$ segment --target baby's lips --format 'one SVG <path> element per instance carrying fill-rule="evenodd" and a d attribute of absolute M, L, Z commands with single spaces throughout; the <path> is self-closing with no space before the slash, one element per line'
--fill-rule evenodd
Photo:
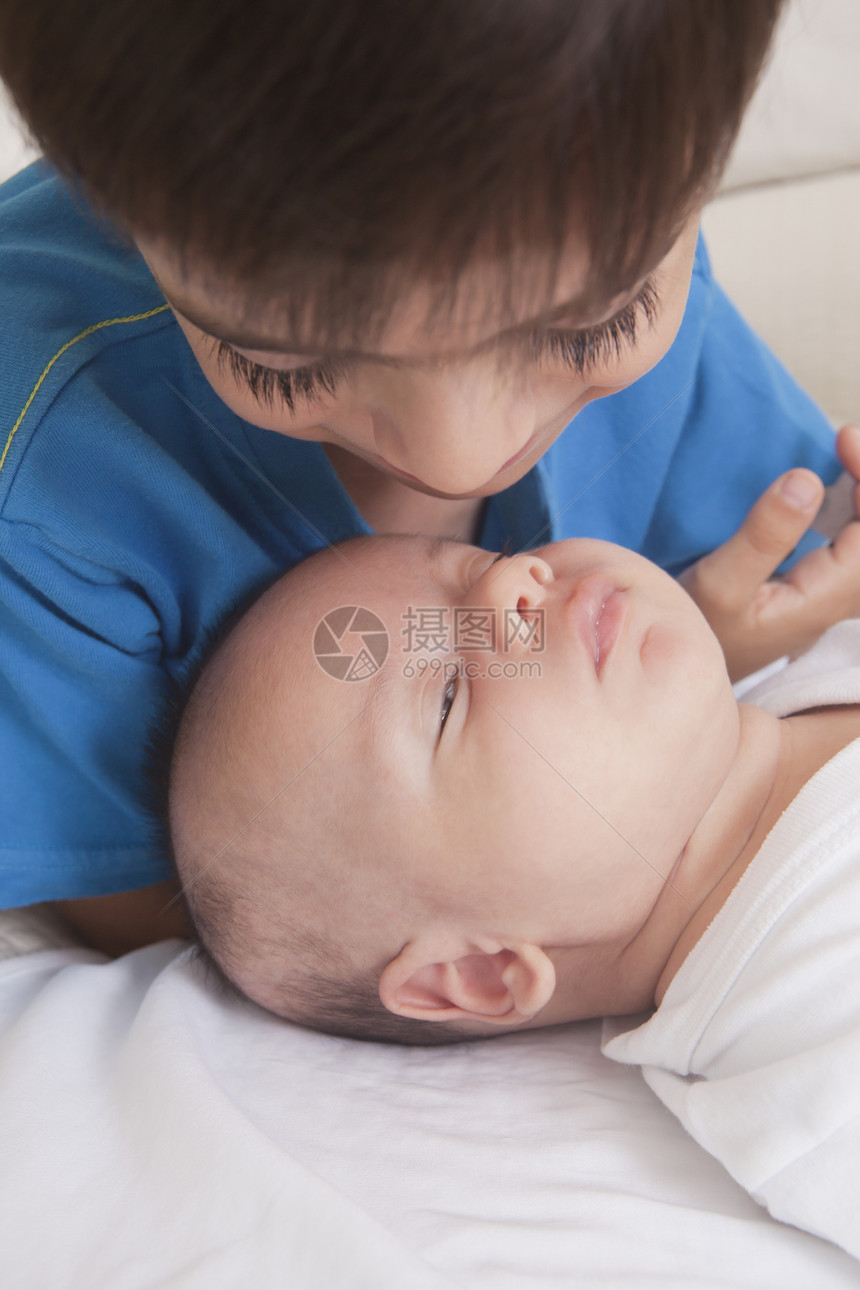
<path fill-rule="evenodd" d="M 606 663 L 617 640 L 626 612 L 626 593 L 620 590 L 612 579 L 603 574 L 589 574 L 577 582 L 567 604 L 573 616 L 579 638 L 585 650 L 593 660 L 595 672 L 598 676 Z"/>

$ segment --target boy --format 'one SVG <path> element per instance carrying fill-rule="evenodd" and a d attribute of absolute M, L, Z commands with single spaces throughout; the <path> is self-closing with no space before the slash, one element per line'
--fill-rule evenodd
<path fill-rule="evenodd" d="M 516 550 L 579 533 L 626 543 L 677 574 L 692 566 L 691 587 L 706 605 L 710 586 L 695 564 L 731 534 L 755 497 L 786 466 L 805 464 L 830 481 L 838 470 L 830 428 L 716 289 L 697 231 L 698 212 L 717 179 L 767 47 L 779 0 L 481 2 L 260 4 L 1 0 L 0 71 L 50 164 L 28 168 L 0 191 L 0 290 L 3 306 L 0 479 L 4 793 L 0 899 L 8 906 L 53 899 L 94 944 L 112 952 L 184 929 L 159 914 L 172 890 L 168 861 L 149 829 L 138 791 L 146 726 L 191 668 L 211 627 L 292 564 L 328 543 L 377 529 L 446 534 Z M 746 666 L 774 654 L 730 605 L 719 630 Z M 785 626 L 777 654 L 809 637 L 810 620 Z"/>
<path fill-rule="evenodd" d="M 193 922 L 219 971 L 252 999 L 288 1019 L 353 1037 L 423 1043 L 448 1042 L 596 1016 L 658 1010 L 643 1026 L 617 1025 L 607 1054 L 642 1065 L 651 1084 L 691 1131 L 776 1216 L 833 1239 L 859 1258 L 856 1169 L 860 995 L 856 973 L 860 884 L 860 619 L 839 623 L 806 655 L 757 689 L 752 706 L 733 697 L 719 642 L 679 583 L 629 550 L 585 538 L 506 558 L 450 541 L 391 537 L 360 539 L 312 557 L 269 589 L 224 641 L 199 679 L 180 726 L 170 785 L 169 819 L 177 863 Z M 853 523 L 821 559 L 819 574 L 860 610 L 860 524 Z"/>

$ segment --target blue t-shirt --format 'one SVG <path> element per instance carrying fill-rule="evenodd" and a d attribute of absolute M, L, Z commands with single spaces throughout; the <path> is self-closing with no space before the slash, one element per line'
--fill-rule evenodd
<path fill-rule="evenodd" d="M 141 771 L 146 734 L 174 681 L 183 682 L 213 625 L 282 571 L 328 542 L 369 531 L 329 464 L 322 447 L 250 425 L 228 409 L 212 391 L 140 254 L 71 194 L 49 165 L 39 161 L 0 187 L 0 840 L 0 907 L 117 892 L 157 882 L 171 872 L 142 806 Z M 489 549 L 534 547 L 556 538 L 590 535 L 626 544 L 675 572 L 727 538 L 768 483 L 790 465 L 807 464 L 829 482 L 838 472 L 829 423 L 746 325 L 713 281 L 704 246 L 700 240 L 685 317 L 673 346 L 656 368 L 627 390 L 587 405 L 527 476 L 487 502 L 481 543 Z"/>

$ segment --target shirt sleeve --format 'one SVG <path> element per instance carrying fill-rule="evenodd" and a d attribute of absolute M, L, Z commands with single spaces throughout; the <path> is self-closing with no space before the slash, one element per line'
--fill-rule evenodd
<path fill-rule="evenodd" d="M 107 894 L 155 883 L 170 874 L 169 862 L 157 843 L 142 804 L 142 754 L 149 724 L 166 697 L 168 678 L 160 666 L 159 618 L 144 594 L 123 572 L 66 548 L 36 525 L 0 520 L 0 600 L 4 621 L 0 644 L 0 745 L 3 749 L 2 802 L 3 831 L 0 840 L 0 903 L 9 908 L 43 900 Z"/>
<path fill-rule="evenodd" d="M 95 400 L 84 396 L 87 376 L 102 352 L 129 336 L 152 336 L 165 325 L 165 306 L 136 252 L 105 236 L 45 163 L 39 161 L 0 187 L 0 719 L 0 906 L 11 907 L 49 899 L 105 894 L 160 881 L 170 870 L 151 832 L 139 799 L 143 732 L 171 683 L 161 664 L 166 602 L 155 604 L 156 581 L 143 550 L 136 565 L 131 559 L 134 526 L 157 524 L 159 516 L 137 484 L 141 437 L 119 414 L 118 401 L 103 393 Z M 133 389 L 140 379 L 124 370 L 123 388 Z"/>
<path fill-rule="evenodd" d="M 170 874 L 170 864 L 149 811 L 147 738 L 178 686 L 183 689 L 208 641 L 226 617 L 312 549 L 349 534 L 353 514 L 320 448 L 244 424 L 209 386 L 139 251 L 92 213 L 46 164 L 36 164 L 0 188 L 0 903 L 0 907 L 113 893 L 155 883 Z"/>
<path fill-rule="evenodd" d="M 182 368 L 176 369 L 171 329 L 122 337 L 92 355 L 51 393 L 49 404 L 16 434 L 0 475 L 0 745 L 3 751 L 0 784 L 0 907 L 118 892 L 158 882 L 171 874 L 170 861 L 150 809 L 148 740 L 178 688 L 183 691 L 211 634 L 231 611 L 255 595 L 296 559 L 294 541 L 265 511 L 270 491 L 229 447 L 220 426 L 190 410 L 161 377 L 164 372 L 182 389 Z M 193 387 L 195 402 L 207 391 Z"/>
<path fill-rule="evenodd" d="M 741 524 L 755 501 L 780 474 L 794 466 L 807 466 L 830 485 L 842 470 L 835 453 L 835 432 L 822 411 L 742 317 L 711 275 L 706 256 L 702 268 L 710 283 L 710 301 L 684 412 L 684 423 L 640 551 L 675 574 L 726 540 Z M 792 560 L 827 541 L 812 531 L 797 545 Z"/>

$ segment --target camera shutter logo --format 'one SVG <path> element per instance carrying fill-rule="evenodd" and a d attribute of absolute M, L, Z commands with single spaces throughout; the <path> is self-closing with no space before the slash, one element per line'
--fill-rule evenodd
<path fill-rule="evenodd" d="M 369 679 L 381 668 L 388 654 L 389 638 L 384 625 L 376 614 L 360 606 L 344 606 L 329 612 L 317 625 L 313 640 L 313 651 L 318 663 L 326 673 L 338 680 L 357 681 Z"/>

